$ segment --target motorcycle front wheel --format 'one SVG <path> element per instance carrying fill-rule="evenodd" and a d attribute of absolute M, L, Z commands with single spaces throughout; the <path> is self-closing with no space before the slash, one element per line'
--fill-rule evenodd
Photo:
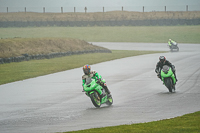
<path fill-rule="evenodd" d="M 165 85 L 168 89 L 170 93 L 171 91 L 172 93 L 173 86 L 172 79 L 170 78 L 166 78 L 164 79 Z"/>
<path fill-rule="evenodd" d="M 98 93 L 96 92 L 95 92 L 91 94 L 90 97 L 92 102 L 95 107 L 99 108 L 101 105 L 100 97 Z"/>

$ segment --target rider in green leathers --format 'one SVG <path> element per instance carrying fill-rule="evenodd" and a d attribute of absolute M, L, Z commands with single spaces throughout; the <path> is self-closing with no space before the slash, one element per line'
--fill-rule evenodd
<path fill-rule="evenodd" d="M 172 44 L 173 42 L 175 45 L 176 42 L 171 39 L 170 38 L 168 42 L 170 49 Z"/>
<path fill-rule="evenodd" d="M 104 88 L 108 95 L 108 97 L 111 96 L 110 92 L 106 84 L 107 83 L 105 83 L 101 81 L 102 77 L 103 76 L 99 75 L 96 71 L 91 70 L 91 66 L 89 65 L 84 65 L 83 68 L 84 75 L 82 77 L 82 86 L 84 86 L 84 85 L 87 81 L 88 78 L 91 78 L 97 80 L 95 81 L 99 81 L 99 85 L 100 85 Z M 104 97 L 103 93 L 101 97 Z"/>

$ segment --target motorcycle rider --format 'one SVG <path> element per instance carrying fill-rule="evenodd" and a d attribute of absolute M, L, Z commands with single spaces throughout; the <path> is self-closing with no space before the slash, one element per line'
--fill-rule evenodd
<path fill-rule="evenodd" d="M 176 81 L 177 82 L 178 81 L 176 77 L 175 70 L 176 72 L 175 67 L 175 66 L 167 60 L 166 61 L 166 57 L 164 56 L 160 56 L 159 59 L 159 61 L 156 66 L 155 72 L 157 73 L 157 77 L 161 79 L 162 81 L 161 76 L 160 72 L 161 74 L 161 69 L 162 69 L 164 65 L 166 65 L 170 67 L 171 67 L 172 71 L 174 74 Z"/>
<path fill-rule="evenodd" d="M 169 39 L 168 43 L 171 50 L 171 45 L 177 43 L 171 39 Z"/>
<path fill-rule="evenodd" d="M 109 90 L 106 84 L 101 81 L 102 78 L 101 75 L 99 75 L 96 71 L 92 70 L 91 71 L 91 66 L 89 65 L 84 65 L 83 68 L 84 75 L 82 77 L 82 86 L 84 86 L 84 85 L 87 81 L 88 78 L 92 78 L 98 80 L 98 82 L 97 83 L 103 87 L 107 93 L 108 95 L 106 96 L 110 97 L 111 95 Z M 102 93 L 101 98 L 105 96 L 106 95 Z"/>

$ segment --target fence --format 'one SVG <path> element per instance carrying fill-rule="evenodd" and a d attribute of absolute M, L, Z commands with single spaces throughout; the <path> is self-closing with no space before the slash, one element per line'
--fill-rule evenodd
<path fill-rule="evenodd" d="M 65 19 L 65 20 L 52 19 L 38 20 L 20 20 L 18 19 L 11 21 L 0 20 L 0 27 L 31 27 L 54 26 L 75 27 L 75 26 L 79 27 L 84 26 L 82 27 L 89 26 L 158 26 L 156 25 L 160 26 L 181 25 L 200 25 L 200 20 L 199 15 L 193 14 L 193 15 L 189 13 L 190 17 L 187 18 L 189 19 L 177 18 L 173 18 L 175 17 L 164 19 L 163 17 L 157 18 L 147 18 L 140 20 L 134 19 L 126 20 L 128 19 L 123 20 L 123 19 L 119 20 L 118 18 L 113 20 L 114 19 L 101 20 L 101 21 L 92 19 L 94 20 L 87 21 L 87 19 L 83 20 L 79 19 L 69 20 Z M 124 10 L 129 11 L 140 10 L 140 12 L 154 11 L 153 12 L 153 13 L 157 11 L 164 11 L 166 12 L 175 10 L 175 9 L 180 11 L 183 10 L 186 14 L 188 10 L 189 11 L 196 10 L 200 10 L 200 6 L 185 5 L 186 6 L 143 6 L 141 7 L 137 6 L 133 7 L 131 6 L 127 7 L 123 6 L 119 7 L 100 7 L 93 9 L 94 7 L 65 7 L 54 8 L 50 10 L 50 8 L 46 9 L 45 7 L 41 8 L 33 8 L 37 10 L 24 8 L 24 11 L 21 10 L 23 8 L 20 8 L 20 13 L 21 12 L 27 12 L 34 11 L 36 12 L 40 10 L 46 15 L 45 13 L 48 12 L 52 11 L 56 12 L 57 11 L 60 15 L 61 14 L 67 11 L 72 13 L 70 17 L 72 17 L 73 11 L 74 13 L 82 11 L 86 13 L 90 11 L 98 11 L 105 12 L 109 10 L 112 11 L 117 10 L 126 11 Z M 15 10 L 12 8 L 11 12 L 9 7 L 7 7 L 6 10 L 7 13 L 12 12 Z M 59 11 L 55 9 L 59 9 L 61 11 Z M 74 15 L 77 17 L 76 13 Z M 94 18 L 95 15 L 91 17 Z M 2 9 L 1 6 L 0 9 Z M 193 17 L 196 16 L 198 17 Z"/>
<path fill-rule="evenodd" d="M 114 11 L 118 10 L 119 11 L 134 11 L 143 12 L 160 11 L 200 11 L 200 5 L 185 5 L 181 6 L 124 6 L 106 7 L 0 7 L 0 12 L 44 12 L 42 13 L 49 12 L 61 13 L 68 12 L 86 12 L 84 13 L 91 12 L 99 12 Z"/>

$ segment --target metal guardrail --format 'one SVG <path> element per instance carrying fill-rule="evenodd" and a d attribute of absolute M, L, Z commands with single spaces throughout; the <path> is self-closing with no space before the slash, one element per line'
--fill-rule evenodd
<path fill-rule="evenodd" d="M 88 53 L 112 53 L 111 51 L 107 49 L 108 50 L 95 49 L 97 50 L 79 51 L 73 51 L 75 52 L 71 51 L 65 52 L 55 53 L 45 54 L 47 55 L 43 54 L 32 55 L 24 54 L 21 56 L 16 57 L 4 58 L 0 58 L 0 64 L 15 62 L 19 62 L 33 60 L 48 59 L 60 57 L 74 55 L 78 55 Z"/>
<path fill-rule="evenodd" d="M 54 26 L 58 26 L 67 27 L 67 26 L 72 27 L 76 27 L 95 26 L 163 26 L 182 25 L 200 25 L 200 18 L 198 19 L 155 19 L 137 20 L 122 20 L 98 21 L 25 21 L 27 22 L 21 21 L 0 21 L 0 27 L 37 27 Z"/>

